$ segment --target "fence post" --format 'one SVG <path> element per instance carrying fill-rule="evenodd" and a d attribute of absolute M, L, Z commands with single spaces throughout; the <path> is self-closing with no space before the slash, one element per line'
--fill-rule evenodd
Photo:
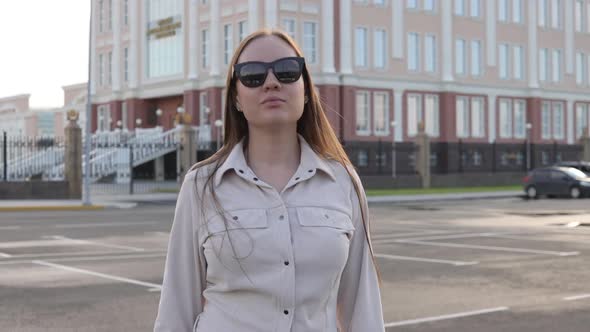
<path fill-rule="evenodd" d="M 132 195 L 134 194 L 133 165 L 133 143 L 129 143 L 129 194 Z"/>
<path fill-rule="evenodd" d="M 77 125 L 78 113 L 74 111 L 70 111 L 68 114 L 68 124 L 65 129 L 65 139 L 64 164 L 65 178 L 68 183 L 69 193 L 69 197 L 80 199 L 82 196 L 82 145 L 81 128 Z"/>
<path fill-rule="evenodd" d="M 416 168 L 420 176 L 423 188 L 430 188 L 431 181 L 430 160 L 430 140 L 429 136 L 425 133 L 424 128 L 424 124 L 420 122 L 419 126 L 419 131 L 416 137 L 416 142 L 418 149 L 416 157 Z"/>
<path fill-rule="evenodd" d="M 3 176 L 5 183 L 7 180 L 7 134 L 5 130 L 3 133 Z"/>

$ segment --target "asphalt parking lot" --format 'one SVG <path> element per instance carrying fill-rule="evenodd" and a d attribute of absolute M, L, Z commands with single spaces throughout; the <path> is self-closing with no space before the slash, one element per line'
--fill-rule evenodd
<path fill-rule="evenodd" d="M 558 331 L 587 332 L 590 325 L 590 225 L 590 200 L 531 200 L 505 199 L 371 205 L 372 237 L 383 282 L 382 291 L 386 331 L 520 331 L 549 332 Z M 168 236 L 174 207 L 170 204 L 143 204 L 134 209 L 82 212 L 0 213 L 0 331 L 148 331 L 152 329 L 158 302 Z"/>

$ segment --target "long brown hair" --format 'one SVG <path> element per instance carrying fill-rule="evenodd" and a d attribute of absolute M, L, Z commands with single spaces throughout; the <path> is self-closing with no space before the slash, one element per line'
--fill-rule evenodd
<path fill-rule="evenodd" d="M 305 95 L 309 100 L 304 106 L 304 111 L 297 124 L 297 132 L 303 136 L 314 152 L 324 158 L 337 161 L 344 166 L 351 179 L 358 197 L 363 225 L 374 266 L 381 281 L 373 253 L 373 249 L 369 238 L 368 221 L 363 207 L 365 203 L 362 199 L 360 180 L 350 172 L 353 166 L 329 122 L 316 92 L 308 68 L 304 66 L 302 75 L 304 82 Z M 256 39 L 271 36 L 277 37 L 289 44 L 298 56 L 303 56 L 302 52 L 294 40 L 287 34 L 279 30 L 261 29 L 247 36 L 238 46 L 228 67 L 225 101 L 225 133 L 222 147 L 213 155 L 207 159 L 197 163 L 191 169 L 198 169 L 202 166 L 214 164 L 213 170 L 206 180 L 202 194 L 204 198 L 206 188 L 209 188 L 209 193 L 218 210 L 224 215 L 223 210 L 215 194 L 212 182 L 216 172 L 227 158 L 232 150 L 243 138 L 245 147 L 248 143 L 248 124 L 244 114 L 236 109 L 237 83 L 233 76 L 233 68 L 246 46 Z M 234 252 L 234 258 L 238 257 L 232 245 Z M 195 181 L 199 178 L 195 175 Z"/>

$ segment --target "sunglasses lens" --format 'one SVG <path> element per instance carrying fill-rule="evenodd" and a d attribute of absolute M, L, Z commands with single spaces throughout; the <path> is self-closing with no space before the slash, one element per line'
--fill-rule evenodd
<path fill-rule="evenodd" d="M 302 68 L 297 60 L 293 59 L 285 59 L 275 63 L 273 70 L 278 80 L 283 83 L 292 83 L 298 80 L 302 72 Z"/>
<path fill-rule="evenodd" d="M 251 64 L 247 64 L 242 67 L 241 68 L 238 74 L 239 79 L 245 86 L 250 87 L 255 87 L 260 86 L 264 83 L 266 76 L 267 72 L 265 67 L 260 64 L 253 63 Z"/>

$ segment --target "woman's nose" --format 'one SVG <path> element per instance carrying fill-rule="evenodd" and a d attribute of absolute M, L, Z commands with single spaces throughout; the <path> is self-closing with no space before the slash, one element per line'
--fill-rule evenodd
<path fill-rule="evenodd" d="M 269 71 L 263 86 L 264 90 L 276 89 L 280 87 L 280 83 L 276 77 L 273 70 L 269 68 Z"/>

